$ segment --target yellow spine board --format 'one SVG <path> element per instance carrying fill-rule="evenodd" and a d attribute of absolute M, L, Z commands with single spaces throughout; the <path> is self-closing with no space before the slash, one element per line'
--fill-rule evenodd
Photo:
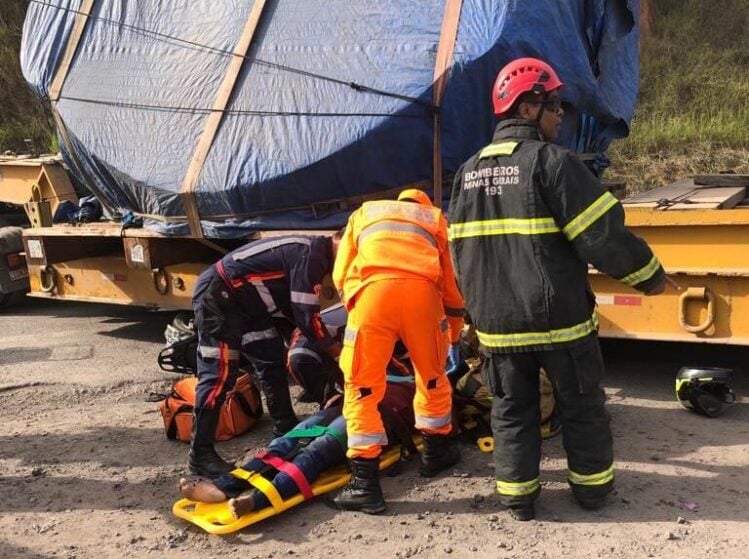
<path fill-rule="evenodd" d="M 268 518 L 281 513 L 305 501 L 303 495 L 297 494 L 286 500 L 282 500 L 277 508 L 270 506 L 235 519 L 230 510 L 227 501 L 213 504 L 197 502 L 186 499 L 180 499 L 173 506 L 172 511 L 174 515 L 194 524 L 209 533 L 220 535 L 230 534 Z M 347 484 L 350 478 L 350 473 L 343 464 L 330 469 L 322 474 L 311 486 L 313 494 L 317 496 L 336 490 Z M 381 456 L 380 469 L 386 469 L 400 460 L 401 453 L 400 446 L 387 449 Z M 422 442 L 419 438 L 415 438 L 415 442 L 419 448 Z"/>

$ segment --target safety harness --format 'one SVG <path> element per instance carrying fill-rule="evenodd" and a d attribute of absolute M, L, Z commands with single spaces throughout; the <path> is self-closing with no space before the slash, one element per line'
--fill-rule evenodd
<path fill-rule="evenodd" d="M 231 475 L 246 482 L 266 496 L 273 509 L 278 512 L 285 510 L 282 498 L 270 480 L 276 472 L 282 472 L 289 476 L 294 482 L 305 500 L 313 499 L 314 495 L 309 481 L 299 467 L 293 463 L 293 458 L 314 440 L 325 435 L 331 435 L 345 450 L 346 446 L 346 438 L 345 433 L 324 425 L 318 425 L 307 428 L 292 430 L 284 435 L 285 438 L 296 439 L 296 445 L 282 457 L 262 451 L 255 457 L 267 466 L 257 471 L 250 471 L 238 468 L 230 472 Z"/>

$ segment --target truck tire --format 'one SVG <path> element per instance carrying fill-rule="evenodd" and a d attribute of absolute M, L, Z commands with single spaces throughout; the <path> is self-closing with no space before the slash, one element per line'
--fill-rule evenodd
<path fill-rule="evenodd" d="M 22 231 L 20 227 L 9 226 L 7 227 L 0 227 L 0 309 L 4 309 L 14 305 L 24 300 L 25 293 L 29 290 L 28 277 L 11 277 L 11 269 L 9 265 L 8 255 L 23 252 Z M 13 270 L 17 273 L 18 267 Z"/>
<path fill-rule="evenodd" d="M 26 291 L 16 291 L 18 292 L 6 293 L 0 293 L 0 311 L 13 307 L 22 303 L 25 299 Z"/>

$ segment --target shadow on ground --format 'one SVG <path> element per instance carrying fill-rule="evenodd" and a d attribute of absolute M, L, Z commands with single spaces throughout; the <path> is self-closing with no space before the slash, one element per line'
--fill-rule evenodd
<path fill-rule="evenodd" d="M 30 297 L 26 297 L 21 304 L 1 312 L 0 317 L 16 318 L 35 317 L 49 317 L 49 321 L 58 318 L 83 318 L 96 319 L 102 327 L 98 334 L 114 338 L 122 338 L 131 340 L 163 343 L 165 326 L 174 318 L 175 311 L 153 311 L 139 307 L 93 303 L 48 300 Z M 110 325 L 120 325 L 114 329 Z"/>

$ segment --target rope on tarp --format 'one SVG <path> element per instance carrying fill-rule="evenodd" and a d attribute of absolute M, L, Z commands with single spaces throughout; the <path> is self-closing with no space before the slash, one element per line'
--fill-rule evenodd
<path fill-rule="evenodd" d="M 229 57 L 240 57 L 255 64 L 303 76 L 349 87 L 355 91 L 404 100 L 425 107 L 432 113 L 440 111 L 437 106 L 418 98 L 376 88 L 355 82 L 340 79 L 249 56 L 240 54 L 227 50 L 184 39 L 171 35 L 140 27 L 96 15 L 86 14 L 89 19 L 116 26 L 120 29 L 131 31 L 154 39 L 184 47 L 190 47 Z M 78 15 L 83 14 L 78 10 L 41 0 L 30 0 L 30 3 Z M 367 114 L 356 114 L 351 116 L 371 116 Z M 102 104 L 109 103 L 102 101 L 98 102 Z"/>

